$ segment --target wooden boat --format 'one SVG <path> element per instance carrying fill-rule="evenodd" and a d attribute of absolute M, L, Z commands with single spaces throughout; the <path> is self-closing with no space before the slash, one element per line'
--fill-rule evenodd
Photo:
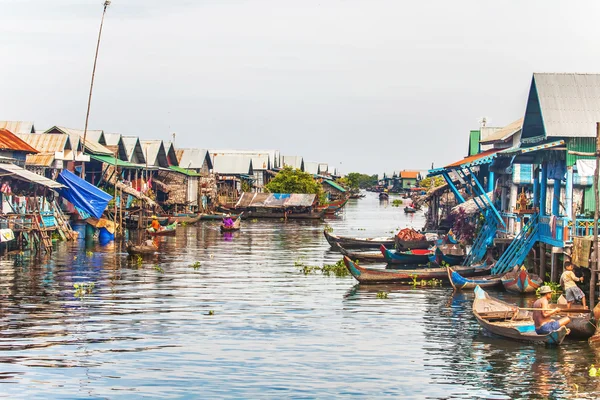
<path fill-rule="evenodd" d="M 355 193 L 357 194 L 352 194 L 348 197 L 351 199 L 360 199 L 366 197 L 366 195 L 365 194 Z"/>
<path fill-rule="evenodd" d="M 429 259 L 429 255 L 433 253 L 429 250 L 423 249 L 417 249 L 401 252 L 388 250 L 384 245 L 380 245 L 380 250 L 383 255 L 386 262 L 390 264 L 424 264 L 428 263 Z"/>
<path fill-rule="evenodd" d="M 571 308 L 567 308 L 566 305 L 554 304 L 550 304 L 548 308 L 561 308 L 560 312 L 552 316 L 553 319 L 558 319 L 567 316 L 572 320 L 566 326 L 570 331 L 568 338 L 578 340 L 586 340 L 593 336 L 596 331 L 595 321 L 589 308 L 585 308 L 580 305 L 572 305 Z"/>
<path fill-rule="evenodd" d="M 129 255 L 148 255 L 156 253 L 159 250 L 153 245 L 134 245 L 133 242 L 129 241 L 127 243 L 127 251 Z"/>
<path fill-rule="evenodd" d="M 332 202 L 331 202 L 323 206 L 317 207 L 318 210 L 325 210 L 326 215 L 327 214 L 333 214 L 337 212 L 343 208 L 345 206 L 349 199 L 349 197 L 348 197 Z"/>
<path fill-rule="evenodd" d="M 516 306 L 491 297 L 480 287 L 475 287 L 475 298 L 473 304 L 473 312 L 480 326 L 494 334 L 512 340 L 546 344 L 551 345 L 557 345 L 561 344 L 567 334 L 567 328 L 563 327 L 546 335 L 538 335 L 535 331 L 535 326 L 530 312 L 521 310 Z"/>
<path fill-rule="evenodd" d="M 403 251 L 411 249 L 427 249 L 433 245 L 434 241 L 425 240 L 413 241 L 408 241 L 400 239 L 397 236 L 394 238 L 396 250 Z"/>
<path fill-rule="evenodd" d="M 394 239 L 390 237 L 360 238 L 344 237 L 331 234 L 324 229 L 324 235 L 331 247 L 335 247 L 334 243 L 339 243 L 343 247 L 347 249 L 352 248 L 378 248 L 382 245 L 391 246 L 394 244 Z"/>
<path fill-rule="evenodd" d="M 344 262 L 351 275 L 359 282 L 365 284 L 390 283 L 397 283 L 410 282 L 414 279 L 421 280 L 437 279 L 442 280 L 448 280 L 447 270 L 440 268 L 427 268 L 407 270 L 374 269 L 361 267 L 345 255 Z M 475 267 L 460 267 L 456 268 L 463 276 L 474 276 L 489 273 L 489 268 Z"/>
<path fill-rule="evenodd" d="M 370 263 L 374 262 L 385 263 L 385 258 L 381 252 L 351 252 L 344 248 L 338 243 L 333 243 L 332 248 L 336 249 L 342 254 L 346 256 L 355 261 L 366 263 Z"/>
<path fill-rule="evenodd" d="M 534 274 L 529 274 L 523 265 L 518 271 L 512 271 L 506 274 L 502 278 L 502 284 L 507 291 L 515 293 L 535 293 L 538 288 L 543 284 L 543 280 L 538 276 Z"/>
<path fill-rule="evenodd" d="M 222 214 L 218 214 L 214 213 L 216 214 L 203 214 L 201 215 L 200 220 L 222 220 L 225 215 L 226 214 L 220 213 Z M 231 218 L 234 220 L 236 220 L 240 214 L 231 214 Z"/>
<path fill-rule="evenodd" d="M 485 287 L 498 287 L 502 285 L 501 276 L 492 276 L 476 278 L 466 278 L 461 275 L 450 267 L 446 267 L 449 281 L 455 290 L 464 290 L 468 289 L 473 290 L 476 286 Z"/>
<path fill-rule="evenodd" d="M 231 227 L 227 227 L 222 223 L 220 227 L 221 232 L 228 232 L 237 231 L 241 229 L 241 219 L 236 219 L 234 223 Z"/>
<path fill-rule="evenodd" d="M 379 199 L 382 200 L 388 200 L 389 198 L 389 194 L 385 192 L 381 192 L 380 194 L 379 192 Z"/>
<path fill-rule="evenodd" d="M 177 226 L 177 223 L 173 223 L 165 227 L 162 230 L 156 231 L 152 228 L 147 228 L 147 233 L 152 236 L 162 236 L 175 235 Z"/>
<path fill-rule="evenodd" d="M 416 213 L 416 209 L 410 206 L 406 206 L 405 208 L 404 206 L 404 212 L 408 214 L 411 213 Z"/>
<path fill-rule="evenodd" d="M 441 266 L 446 265 L 452 266 L 455 265 L 461 265 L 465 259 L 464 255 L 445 254 L 443 250 L 437 245 L 433 253 L 429 257 L 429 262 L 436 263 Z"/>
<path fill-rule="evenodd" d="M 259 208 L 252 209 L 246 209 L 243 211 L 246 218 L 254 218 L 277 219 L 322 219 L 325 214 L 325 210 L 316 210 L 310 211 L 294 212 L 290 210 L 285 211 L 281 209 Z"/>
<path fill-rule="evenodd" d="M 197 222 L 201 220 L 202 214 L 180 214 L 182 215 L 177 215 L 169 216 L 168 219 L 168 223 L 171 224 L 176 222 L 176 223 L 180 224 L 184 223 L 189 225 Z"/>

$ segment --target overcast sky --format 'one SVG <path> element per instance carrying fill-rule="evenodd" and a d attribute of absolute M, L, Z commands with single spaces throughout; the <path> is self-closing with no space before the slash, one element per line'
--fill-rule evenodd
<path fill-rule="evenodd" d="M 480 117 L 487 116 L 488 126 L 503 126 L 523 116 L 532 72 L 600 72 L 600 1 L 506 0 L 495 2 L 476 0 L 434 0 L 414 1 L 392 0 L 272 0 L 114 0 L 107 11 L 98 61 L 89 128 L 149 138 L 169 139 L 175 131 L 177 147 L 256 149 L 280 149 L 282 154 L 303 156 L 306 161 L 327 162 L 345 173 L 355 171 L 370 173 L 406 169 L 426 169 L 455 161 L 466 154 L 469 129 L 478 129 Z M 0 74 L 1 78 L 0 119 L 34 121 L 37 129 L 58 125 L 83 129 L 94 53 L 102 10 L 103 0 L 0 0 Z"/>

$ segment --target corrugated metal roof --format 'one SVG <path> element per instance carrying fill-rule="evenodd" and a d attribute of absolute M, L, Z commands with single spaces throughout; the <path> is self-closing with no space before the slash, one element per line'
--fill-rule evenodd
<path fill-rule="evenodd" d="M 328 164 L 326 163 L 319 163 L 318 168 L 319 168 L 319 172 L 320 174 L 329 172 L 328 169 Z"/>
<path fill-rule="evenodd" d="M 19 151 L 31 153 L 38 153 L 38 151 L 16 135 L 6 129 L 0 128 L 0 149 L 4 150 Z"/>
<path fill-rule="evenodd" d="M 303 169 L 304 165 L 303 161 L 303 157 L 299 156 L 282 156 L 282 167 L 289 166 L 290 166 L 296 169 Z"/>
<path fill-rule="evenodd" d="M 319 173 L 319 163 L 315 162 L 304 162 L 304 171 L 310 174 L 314 175 L 318 175 Z"/>
<path fill-rule="evenodd" d="M 176 152 L 179 164 L 180 167 L 185 168 L 197 169 L 197 170 L 202 168 L 206 161 L 209 169 L 212 169 L 212 163 L 211 158 L 207 149 L 184 148 L 186 149 L 177 149 Z"/>
<path fill-rule="evenodd" d="M 35 133 L 35 129 L 33 123 L 34 122 L 22 121 L 0 121 L 0 129 L 6 129 L 15 134 L 24 134 Z"/>
<path fill-rule="evenodd" d="M 12 178 L 14 178 L 41 185 L 53 189 L 59 189 L 64 187 L 63 185 L 55 181 L 49 179 L 42 176 L 26 170 L 16 165 L 12 164 L 0 164 L 0 171 L 3 171 L 12 174 Z"/>
<path fill-rule="evenodd" d="M 257 207 L 274 208 L 297 207 L 308 207 L 312 206 L 315 200 L 316 196 L 315 194 L 286 194 L 264 193 L 250 193 L 244 192 L 235 207 Z"/>
<path fill-rule="evenodd" d="M 346 189 L 339 185 L 335 182 L 331 180 L 325 180 L 323 181 L 336 189 L 341 192 L 344 193 L 346 192 Z"/>
<path fill-rule="evenodd" d="M 213 172 L 217 174 L 226 175 L 226 174 L 233 175 L 243 175 L 241 174 L 253 175 L 253 170 L 252 157 L 244 154 L 227 154 L 215 153 L 210 155 L 213 161 Z"/>
<path fill-rule="evenodd" d="M 52 165 L 55 160 L 55 154 L 45 153 L 47 154 L 30 154 L 26 156 L 26 160 L 25 164 L 28 166 L 33 166 L 48 167 L 52 166 Z"/>
<path fill-rule="evenodd" d="M 510 138 L 514 135 L 520 132 L 523 124 L 523 118 L 521 118 L 515 121 L 508 125 L 498 130 L 493 134 L 488 136 L 484 139 L 480 140 L 480 144 L 492 144 L 496 142 L 500 142 L 505 141 Z"/>
<path fill-rule="evenodd" d="M 121 139 L 122 135 L 118 133 L 104 133 L 104 143 L 102 143 L 106 146 L 118 146 Z"/>
<path fill-rule="evenodd" d="M 170 166 L 179 166 L 179 164 L 174 143 L 171 141 L 167 141 L 169 142 L 164 142 L 165 150 L 167 157 L 169 165 Z"/>
<path fill-rule="evenodd" d="M 49 153 L 62 152 L 68 149 L 73 149 L 69 135 L 65 134 L 19 134 L 18 137 L 40 152 L 43 153 Z"/>
<path fill-rule="evenodd" d="M 171 166 L 170 165 L 169 170 L 173 171 L 192 177 L 196 176 L 201 176 L 201 175 L 190 169 L 183 168 L 178 166 Z"/>
<path fill-rule="evenodd" d="M 148 165 L 153 166 L 168 168 L 170 163 L 168 163 L 166 149 L 162 140 L 140 140 L 140 144 L 141 146 Z"/>
<path fill-rule="evenodd" d="M 145 155 L 138 137 L 132 136 L 122 136 L 123 143 L 126 150 L 127 158 L 129 162 L 133 163 L 146 164 Z"/>
<path fill-rule="evenodd" d="M 103 131 L 99 130 L 87 130 L 85 137 L 85 150 L 91 154 L 102 155 L 113 155 L 112 151 L 111 151 L 99 143 L 100 138 L 103 136 Z M 59 126 L 55 126 L 44 132 L 47 134 L 56 134 L 56 132 L 68 134 L 70 137 L 72 142 L 78 141 L 83 144 L 84 130 L 69 128 Z"/>
<path fill-rule="evenodd" d="M 272 150 L 235 150 L 227 149 L 223 150 L 219 149 L 210 149 L 209 153 L 211 156 L 211 160 L 213 160 L 215 154 L 219 154 L 223 155 L 227 154 L 236 155 L 246 155 L 252 157 L 253 169 L 256 170 L 265 170 L 274 168 L 275 163 L 276 151 Z"/>
<path fill-rule="evenodd" d="M 527 108 L 529 113 L 533 112 L 538 117 L 534 109 L 529 107 L 531 101 L 535 102 L 535 96 L 531 97 L 534 88 L 537 92 L 537 97 L 543 121 L 543 127 L 539 127 L 535 123 L 530 124 L 528 120 L 530 116 L 526 113 L 523 129 L 523 137 L 531 137 L 540 136 L 545 131 L 547 137 L 596 137 L 596 122 L 600 121 L 600 74 L 543 73 L 533 73 L 532 86 Z"/>

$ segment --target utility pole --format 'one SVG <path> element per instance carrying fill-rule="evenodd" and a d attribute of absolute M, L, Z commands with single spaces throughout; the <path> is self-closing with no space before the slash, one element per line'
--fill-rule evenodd
<path fill-rule="evenodd" d="M 111 3 L 111 0 L 104 0 L 103 10 L 99 32 L 94 61 L 89 94 L 87 108 L 84 130 L 83 140 L 82 147 L 82 152 L 85 151 L 86 140 L 90 109 L 91 105 L 92 92 L 96 68 L 97 61 L 100 42 L 104 19 L 107 8 Z M 85 180 L 85 162 L 82 162 L 81 177 Z"/>

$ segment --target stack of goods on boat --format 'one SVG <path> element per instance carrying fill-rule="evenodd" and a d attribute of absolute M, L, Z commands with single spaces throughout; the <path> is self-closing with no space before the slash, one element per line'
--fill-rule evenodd
<path fill-rule="evenodd" d="M 396 250 L 400 251 L 404 251 L 410 249 L 427 249 L 435 243 L 438 238 L 438 234 L 430 233 L 424 234 L 417 231 L 411 228 L 404 228 L 398 232 L 398 233 L 395 237 Z"/>

